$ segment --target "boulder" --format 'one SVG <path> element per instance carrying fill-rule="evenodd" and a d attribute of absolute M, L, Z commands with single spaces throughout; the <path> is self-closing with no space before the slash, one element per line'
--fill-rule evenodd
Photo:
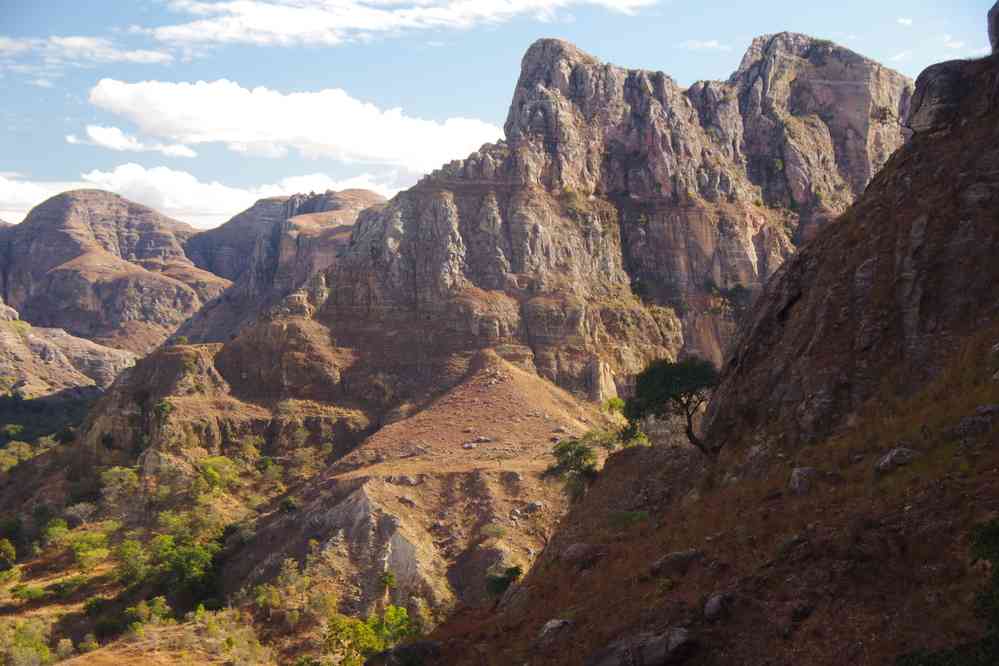
<path fill-rule="evenodd" d="M 636 664 L 646 666 L 683 663 L 696 650 L 696 643 L 686 629 L 677 627 L 668 629 L 661 633 L 642 633 L 617 640 L 595 654 L 586 661 L 586 666 L 632 666 Z"/>
<path fill-rule="evenodd" d="M 606 548 L 585 543 L 574 543 L 566 548 L 560 553 L 559 558 L 563 563 L 573 566 L 581 570 L 590 568 L 598 561 L 606 556 L 607 552 Z"/>
<path fill-rule="evenodd" d="M 686 574 L 692 564 L 704 558 L 704 552 L 697 550 L 687 550 L 670 553 L 662 557 L 652 564 L 650 568 L 650 574 L 654 576 L 681 576 Z"/>
<path fill-rule="evenodd" d="M 890 451 L 879 460 L 875 469 L 877 474 L 887 474 L 900 467 L 908 465 L 921 455 L 919 452 L 905 447 L 896 447 Z"/>
<path fill-rule="evenodd" d="M 723 592 L 712 594 L 707 600 L 704 607 L 704 617 L 709 621 L 716 621 L 723 618 L 727 613 L 733 599 L 731 594 Z"/>
<path fill-rule="evenodd" d="M 789 482 L 789 489 L 792 494 L 800 496 L 808 494 L 812 489 L 815 481 L 819 476 L 819 472 L 815 468 L 807 467 L 799 467 L 792 470 L 791 476 Z"/>

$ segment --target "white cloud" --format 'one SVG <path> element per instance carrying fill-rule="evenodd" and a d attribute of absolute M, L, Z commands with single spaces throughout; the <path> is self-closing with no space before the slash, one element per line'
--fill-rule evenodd
<path fill-rule="evenodd" d="M 13 172 L 2 172 L 0 176 L 0 218 L 9 223 L 17 223 L 21 221 L 29 209 L 48 198 L 63 191 L 85 187 L 82 182 L 34 182 L 22 180 L 21 175 Z"/>
<path fill-rule="evenodd" d="M 167 156 L 192 158 L 197 156 L 196 152 L 187 146 L 180 144 L 143 143 L 135 137 L 126 134 L 117 127 L 105 127 L 93 125 L 87 125 L 86 130 L 88 139 L 84 140 L 72 134 L 66 136 L 66 141 L 71 144 L 85 145 L 92 145 L 120 152 L 158 152 Z"/>
<path fill-rule="evenodd" d="M 902 62 L 907 61 L 911 59 L 913 54 L 912 51 L 907 50 L 898 53 L 890 57 L 891 62 Z"/>
<path fill-rule="evenodd" d="M 80 182 L 36 182 L 0 175 L 0 217 L 8 222 L 20 222 L 31 208 L 52 196 L 68 190 L 86 188 L 105 189 L 151 207 L 167 215 L 203 228 L 216 226 L 248 207 L 260 198 L 304 192 L 360 188 L 372 190 L 389 197 L 400 189 L 390 177 L 383 178 L 368 173 L 345 179 L 335 179 L 325 174 L 318 173 L 285 178 L 275 183 L 245 188 L 228 186 L 216 181 L 204 182 L 187 172 L 163 167 L 148 168 L 129 162 L 108 171 L 95 170 L 82 174 Z"/>
<path fill-rule="evenodd" d="M 165 64 L 173 61 L 173 56 L 167 52 L 155 50 L 121 50 L 109 40 L 104 38 L 80 36 L 51 36 L 47 38 L 29 38 L 17 39 L 0 36 L 0 56 L 8 57 L 32 54 L 39 57 L 44 65 L 53 66 L 69 64 L 76 65 L 83 63 L 122 63 L 145 64 Z"/>
<path fill-rule="evenodd" d="M 950 49 L 957 50 L 961 49 L 965 46 L 965 42 L 954 39 L 952 35 L 948 34 L 944 34 L 942 38 L 945 47 Z"/>
<path fill-rule="evenodd" d="M 52 88 L 54 84 L 51 80 L 44 78 L 36 78 L 30 82 L 32 85 L 43 88 Z"/>
<path fill-rule="evenodd" d="M 287 94 L 261 87 L 249 89 L 229 80 L 189 83 L 146 81 L 133 84 L 104 78 L 89 93 L 92 104 L 132 121 L 144 135 L 189 146 L 218 142 L 237 152 L 277 158 L 294 149 L 304 156 L 386 165 L 417 173 L 425 173 L 451 160 L 464 157 L 481 146 L 502 136 L 501 128 L 479 120 L 457 117 L 438 122 L 408 116 L 399 108 L 385 110 L 354 98 L 340 88 Z"/>
<path fill-rule="evenodd" d="M 709 50 L 722 51 L 729 51 L 733 48 L 716 40 L 694 40 L 692 39 L 676 44 L 676 48 L 681 48 L 693 51 L 705 51 Z"/>
<path fill-rule="evenodd" d="M 640 8 L 655 4 L 657 0 L 234 0 L 230 1 L 174 0 L 169 4 L 173 10 L 191 15 L 192 21 L 142 30 L 169 44 L 244 43 L 262 45 L 314 44 L 333 45 L 349 41 L 369 39 L 376 35 L 426 29 L 467 29 L 479 24 L 498 24 L 524 15 L 550 21 L 558 11 L 574 6 L 595 6 L 630 15 Z"/>
<path fill-rule="evenodd" d="M 913 24 L 913 19 L 909 18 L 898 18 L 896 21 L 898 24 L 907 27 L 911 27 Z"/>

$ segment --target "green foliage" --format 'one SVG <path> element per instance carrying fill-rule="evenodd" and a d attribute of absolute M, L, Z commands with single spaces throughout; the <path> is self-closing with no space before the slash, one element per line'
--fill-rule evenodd
<path fill-rule="evenodd" d="M 625 405 L 624 400 L 619 397 L 613 397 L 604 402 L 604 410 L 609 413 L 623 413 Z"/>
<path fill-rule="evenodd" d="M 383 650 L 383 645 L 374 631 L 369 624 L 358 619 L 337 614 L 329 619 L 324 628 L 322 642 L 324 652 L 340 657 L 339 665 L 344 666 L 363 666 L 366 658 Z"/>
<path fill-rule="evenodd" d="M 631 422 L 636 422 L 647 416 L 668 417 L 676 414 L 686 419 L 686 433 L 690 443 L 710 457 L 717 456 L 717 449 L 713 449 L 699 439 L 694 431 L 693 422 L 694 415 L 709 398 L 718 381 L 717 369 L 708 361 L 692 357 L 678 362 L 672 362 L 664 359 L 652 362 L 637 378 L 634 397 L 628 400 L 625 407 L 625 415 Z"/>
<path fill-rule="evenodd" d="M 619 511 L 611 514 L 609 521 L 613 528 L 623 530 L 627 530 L 639 525 L 648 521 L 650 517 L 648 511 Z"/>
<path fill-rule="evenodd" d="M 49 626 L 39 619 L 11 620 L 5 619 L 0 621 L 0 663 L 8 664 L 12 666 L 37 666 L 53 663 L 55 659 L 48 645 L 50 632 Z"/>
<path fill-rule="evenodd" d="M 160 624 L 165 623 L 172 619 L 173 613 L 164 596 L 157 596 L 148 601 L 144 600 L 126 610 L 126 617 L 131 623 L 152 624 Z"/>
<path fill-rule="evenodd" d="M 25 585 L 17 585 L 12 588 L 11 592 L 14 597 L 21 601 L 26 602 L 38 601 L 47 597 L 48 593 L 44 588 Z"/>
<path fill-rule="evenodd" d="M 153 411 L 160 423 L 165 423 L 168 418 L 175 410 L 175 406 L 167 400 L 162 400 L 156 404 Z"/>
<path fill-rule="evenodd" d="M 142 543 L 134 539 L 125 539 L 114 549 L 114 556 L 117 561 L 115 576 L 126 585 L 133 585 L 142 583 L 149 576 L 151 569 L 150 554 Z"/>
<path fill-rule="evenodd" d="M 390 571 L 386 571 L 381 574 L 379 581 L 381 585 L 384 590 L 389 590 L 394 589 L 397 585 L 397 581 L 395 575 Z"/>
<path fill-rule="evenodd" d="M 363 666 L 366 658 L 390 648 L 402 641 L 417 635 L 417 630 L 406 609 L 398 606 L 388 605 L 380 616 L 375 613 L 365 621 L 335 613 L 327 622 L 324 628 L 322 642 L 324 652 L 329 655 L 339 657 L 341 666 Z"/>
<path fill-rule="evenodd" d="M 982 640 L 933 653 L 922 651 L 900 657 L 896 662 L 896 666 L 993 666 L 999 662 L 999 518 L 976 527 L 972 534 L 971 556 L 975 562 L 982 561 L 988 562 L 990 566 L 990 576 L 984 587 L 976 596 L 975 607 L 976 614 L 986 622 L 987 630 L 986 635 Z"/>
<path fill-rule="evenodd" d="M 13 568 L 16 562 L 17 556 L 16 550 L 12 542 L 6 538 L 0 538 L 0 571 L 5 571 Z"/>
<path fill-rule="evenodd" d="M 286 497 L 281 501 L 280 506 L 280 510 L 285 513 L 293 513 L 297 512 L 300 508 L 300 502 L 296 499 L 292 497 Z"/>
<path fill-rule="evenodd" d="M 186 336 L 177 336 L 174 340 L 174 344 L 178 346 L 184 346 L 189 344 L 189 338 Z"/>
<path fill-rule="evenodd" d="M 104 504 L 111 512 L 119 515 L 128 513 L 134 505 L 135 495 L 139 492 L 140 482 L 136 470 L 123 467 L 113 467 L 101 472 L 101 494 Z"/>
<path fill-rule="evenodd" d="M 199 460 L 199 470 L 202 478 L 211 490 L 226 490 L 234 484 L 238 477 L 238 465 L 226 456 L 214 456 Z"/>
<path fill-rule="evenodd" d="M 577 500 L 584 495 L 589 484 L 596 477 L 596 469 L 597 457 L 592 445 L 585 441 L 578 439 L 569 439 L 559 442 L 553 449 L 553 455 L 555 459 L 555 464 L 546 470 L 546 474 L 560 477 L 564 479 L 566 492 L 573 501 Z"/>
<path fill-rule="evenodd" d="M 486 577 L 486 590 L 491 596 L 498 597 L 505 593 L 510 586 L 524 574 L 520 566 L 516 566 L 505 568 L 500 574 L 491 574 Z"/>
<path fill-rule="evenodd" d="M 15 440 L 22 436 L 24 430 L 24 426 L 20 424 L 6 424 L 0 428 L 0 436 L 6 440 Z"/>
<path fill-rule="evenodd" d="M 48 522 L 42 532 L 42 543 L 47 546 L 61 543 L 68 533 L 69 530 L 67 521 L 61 518 L 55 518 Z"/>

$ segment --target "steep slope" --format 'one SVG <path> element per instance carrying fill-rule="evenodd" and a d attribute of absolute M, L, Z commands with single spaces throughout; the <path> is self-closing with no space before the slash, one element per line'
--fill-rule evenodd
<path fill-rule="evenodd" d="M 360 336 L 375 333 L 363 320 L 376 311 L 378 328 L 417 327 L 428 318 L 437 319 L 460 298 L 479 289 L 511 300 L 507 314 L 493 314 L 499 334 L 531 347 L 542 375 L 574 390 L 587 386 L 595 362 L 622 381 L 664 348 L 651 321 L 638 316 L 629 332 L 615 331 L 615 354 L 600 342 L 621 316 L 612 304 L 630 301 L 635 293 L 649 302 L 672 308 L 681 315 L 686 349 L 720 361 L 736 317 L 750 302 L 761 284 L 793 250 L 793 241 L 844 209 L 904 138 L 897 120 L 907 112 L 911 86 L 904 77 L 835 45 L 798 35 L 783 34 L 757 39 L 730 81 L 699 83 L 684 91 L 665 74 L 606 66 L 568 43 L 543 39 L 528 49 L 506 123 L 507 141 L 487 146 L 463 161 L 451 163 L 398 196 L 381 213 L 362 216 L 350 248 L 331 279 L 330 319 L 358 326 Z M 571 320 L 552 326 L 568 310 Z M 466 315 L 462 329 L 476 326 Z"/>
<path fill-rule="evenodd" d="M 113 194 L 95 190 L 82 190 L 60 194 L 34 208 L 23 223 L 3 231 L 1 265 L 4 300 L 28 321 L 38 326 L 63 328 L 70 333 L 105 345 L 142 353 L 161 343 L 178 325 L 226 287 L 229 281 L 195 267 L 184 253 L 183 244 L 196 230 Z"/>
<path fill-rule="evenodd" d="M 304 561 L 313 540 L 338 573 L 340 602 L 355 615 L 366 616 L 385 600 L 440 619 L 459 601 L 478 605 L 487 599 L 486 575 L 515 565 L 526 569 L 541 549 L 566 505 L 560 481 L 546 478 L 553 432 L 581 435 L 602 421 L 599 411 L 487 350 L 474 357 L 463 380 L 415 415 L 388 425 L 293 494 L 297 510 L 292 513 L 277 511 L 258 520 L 255 535 L 226 570 L 233 590 L 251 580 L 272 577 L 287 556 Z M 389 572 L 395 583 L 387 592 L 379 582 Z"/>
<path fill-rule="evenodd" d="M 528 577 L 493 611 L 481 608 L 458 613 L 435 634 L 440 664 L 584 664 L 591 666 L 765 664 L 889 664 L 909 652 L 971 643 L 983 637 L 985 624 L 972 607 L 988 573 L 967 555 L 975 526 L 999 516 L 999 303 L 995 296 L 998 229 L 991 200 L 999 194 L 999 58 L 950 62 L 928 68 L 919 78 L 909 123 L 916 136 L 886 164 L 853 208 L 835 223 L 825 227 L 772 277 L 723 373 L 722 384 L 710 408 L 707 436 L 727 445 L 714 466 L 681 441 L 613 455 L 586 496 L 563 521 Z"/>
<path fill-rule="evenodd" d="M 299 194 L 291 196 L 263 199 L 217 228 L 202 232 L 190 238 L 185 245 L 185 251 L 196 266 L 237 283 L 242 273 L 259 260 L 257 256 L 260 236 L 272 232 L 277 225 L 292 217 L 322 213 L 330 213 L 322 219 L 350 225 L 358 213 L 365 208 L 384 202 L 384 197 L 365 190 L 345 190 L 338 192 L 330 191 L 320 194 Z"/>
<path fill-rule="evenodd" d="M 995 149 L 997 109 L 996 68 L 992 58 L 974 62 L 954 61 L 929 67 L 920 77 L 909 122 L 916 135 L 882 170 L 861 200 L 834 227 L 824 231 L 779 271 L 767 288 L 725 368 L 724 379 L 712 409 L 711 436 L 720 441 L 742 442 L 745 433 L 767 432 L 791 446 L 821 438 L 848 421 L 867 400 L 906 396 L 940 373 L 942 363 L 963 338 L 994 319 L 999 310 L 994 288 L 999 281 L 999 231 L 996 227 L 993 202 L 999 194 L 999 150 Z M 763 404 L 754 397 L 761 395 L 773 397 Z"/>
<path fill-rule="evenodd" d="M 217 229 L 198 234 L 187 243 L 186 250 L 197 264 L 234 280 L 234 284 L 222 294 L 208 303 L 180 328 L 176 334 L 200 342 L 226 341 L 316 275 L 330 268 L 348 241 L 352 226 L 362 210 L 385 203 L 383 197 L 364 190 L 347 190 L 340 192 L 329 191 L 318 195 L 300 195 L 262 200 Z"/>
<path fill-rule="evenodd" d="M 93 387 L 101 389 L 108 387 L 120 371 L 134 363 L 135 357 L 129 352 L 101 346 L 88 340 L 74 337 L 59 329 L 37 328 L 21 320 L 15 310 L 0 303 L 0 390 L 5 394 L 15 394 L 24 400 L 59 394 L 68 397 L 79 397 Z"/>

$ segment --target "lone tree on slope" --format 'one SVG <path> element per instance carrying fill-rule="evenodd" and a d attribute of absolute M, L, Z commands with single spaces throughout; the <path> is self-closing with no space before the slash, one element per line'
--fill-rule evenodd
<path fill-rule="evenodd" d="M 708 400 L 718 382 L 718 373 L 711 362 L 698 358 L 692 357 L 675 363 L 667 360 L 658 360 L 651 363 L 637 378 L 634 397 L 628 400 L 625 407 L 625 415 L 630 421 L 635 422 L 648 415 L 663 417 L 678 415 L 686 419 L 686 435 L 691 444 L 708 457 L 714 459 L 718 454 L 718 449 L 710 447 L 698 437 L 694 429 L 694 415 Z"/>

